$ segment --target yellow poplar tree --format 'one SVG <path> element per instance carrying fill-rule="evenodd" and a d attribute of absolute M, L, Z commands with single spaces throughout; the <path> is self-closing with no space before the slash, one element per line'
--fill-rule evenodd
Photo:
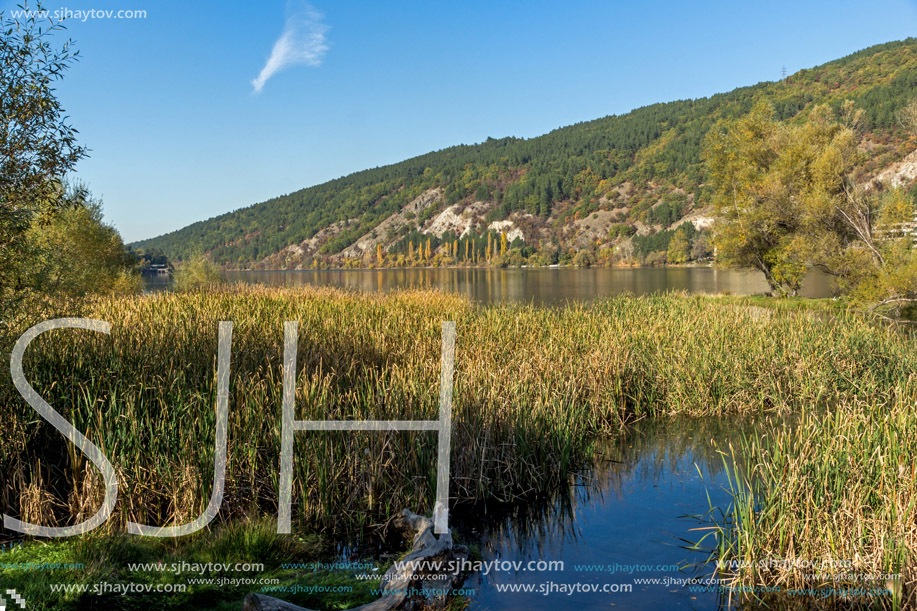
<path fill-rule="evenodd" d="M 689 258 L 690 244 L 683 229 L 679 228 L 672 237 L 667 252 L 667 263 L 672 264 L 682 264 L 687 262 Z"/>

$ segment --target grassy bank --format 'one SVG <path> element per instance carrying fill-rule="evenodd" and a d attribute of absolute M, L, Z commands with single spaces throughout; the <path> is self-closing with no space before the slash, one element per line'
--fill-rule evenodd
<path fill-rule="evenodd" d="M 25 598 L 28 609 L 103 609 L 115 611 L 146 611 L 150 609 L 206 609 L 210 611 L 237 611 L 247 593 L 265 591 L 301 606 L 318 609 L 345 609 L 373 601 L 386 566 L 366 567 L 374 561 L 354 562 L 355 568 L 345 567 L 327 540 L 315 535 L 299 536 L 278 535 L 273 520 L 241 520 L 181 539 L 160 539 L 119 534 L 106 537 L 90 536 L 61 540 L 37 541 L 0 552 L 0 576 L 4 588 L 12 588 Z M 376 575 L 374 579 L 354 579 L 357 573 Z M 132 587 L 128 595 L 117 588 Z"/>
<path fill-rule="evenodd" d="M 561 309 L 515 306 L 477 308 L 460 298 L 430 291 L 358 296 L 328 289 L 303 290 L 236 288 L 220 292 L 107 299 L 94 302 L 83 315 L 112 323 L 111 336 L 71 330 L 49 332 L 34 342 L 25 357 L 26 374 L 39 393 L 99 445 L 119 471 L 121 494 L 112 527 L 127 519 L 155 524 L 190 520 L 206 507 L 212 475 L 217 321 L 234 320 L 227 483 L 220 519 L 276 513 L 283 320 L 300 320 L 297 405 L 299 419 L 433 419 L 437 409 L 440 321 L 453 318 L 458 326 L 451 496 L 458 500 L 508 499 L 560 487 L 570 471 L 590 460 L 592 439 L 617 430 L 636 414 L 714 415 L 860 404 L 887 405 L 917 365 L 912 345 L 899 334 L 871 326 L 852 313 L 829 318 L 792 311 L 766 310 L 696 296 L 624 297 Z M 300 525 L 360 530 L 406 506 L 430 512 L 435 478 L 435 439 L 425 432 L 390 433 L 297 433 L 293 517 Z M 46 524 L 64 524 L 95 511 L 102 493 L 94 468 L 19 398 L 5 379 L 0 404 L 9 433 L 0 453 L 0 469 L 4 471 L 3 503 L 24 518 Z"/>

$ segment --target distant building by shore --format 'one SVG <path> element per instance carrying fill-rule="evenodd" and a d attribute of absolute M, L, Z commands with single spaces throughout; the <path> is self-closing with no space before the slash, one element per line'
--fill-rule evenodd
<path fill-rule="evenodd" d="M 168 265 L 164 264 L 152 264 L 142 270 L 142 275 L 155 276 L 167 276 L 171 275 L 172 271 Z"/>

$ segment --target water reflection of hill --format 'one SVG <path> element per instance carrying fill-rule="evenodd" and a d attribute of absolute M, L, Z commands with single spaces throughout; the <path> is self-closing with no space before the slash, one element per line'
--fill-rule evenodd
<path fill-rule="evenodd" d="M 331 286 L 366 292 L 388 291 L 407 288 L 435 288 L 464 295 L 476 302 L 484 304 L 516 302 L 557 305 L 567 300 L 589 300 L 625 293 L 643 295 L 671 291 L 694 293 L 748 295 L 767 292 L 767 285 L 761 273 L 753 270 L 735 270 L 706 267 L 664 268 L 536 268 L 514 269 L 476 268 L 423 268 L 364 270 L 330 270 L 225 272 L 225 277 L 232 282 L 255 283 L 273 286 L 295 286 L 308 285 Z M 824 274 L 813 273 L 805 280 L 803 292 L 806 297 L 823 297 L 831 294 L 830 283 Z"/>

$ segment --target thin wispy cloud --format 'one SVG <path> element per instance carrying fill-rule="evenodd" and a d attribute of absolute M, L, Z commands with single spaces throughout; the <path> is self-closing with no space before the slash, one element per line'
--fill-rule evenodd
<path fill-rule="evenodd" d="M 278 72 L 290 66 L 297 65 L 319 66 L 329 48 L 326 36 L 329 26 L 323 22 L 323 15 L 307 2 L 291 2 L 288 6 L 285 26 L 281 35 L 275 43 L 270 56 L 258 76 L 252 82 L 255 94 L 259 93 L 270 78 Z"/>

